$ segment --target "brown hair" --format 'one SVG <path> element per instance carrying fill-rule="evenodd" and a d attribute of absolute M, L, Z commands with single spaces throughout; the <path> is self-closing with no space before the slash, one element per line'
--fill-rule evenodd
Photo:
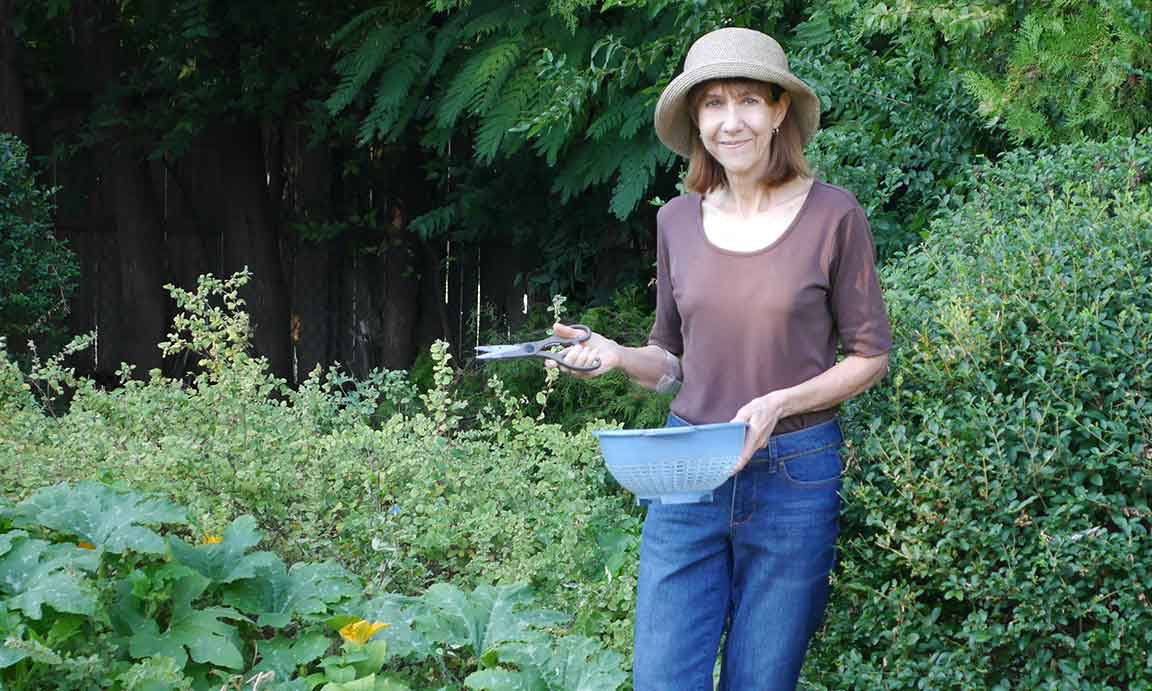
<path fill-rule="evenodd" d="M 684 184 L 687 189 L 702 195 L 717 187 L 727 186 L 727 178 L 723 168 L 706 149 L 700 139 L 697 119 L 700 106 L 709 88 L 718 86 L 723 89 L 743 88 L 765 98 L 772 103 L 776 103 L 784 92 L 783 88 L 775 84 L 756 80 L 736 78 L 727 78 L 706 81 L 694 86 L 688 94 L 687 100 L 694 131 L 693 147 Z M 773 137 L 768 166 L 762 181 L 767 187 L 785 183 L 799 176 L 806 176 L 810 174 L 807 162 L 803 153 L 803 137 L 790 108 L 779 128 L 779 133 Z"/>

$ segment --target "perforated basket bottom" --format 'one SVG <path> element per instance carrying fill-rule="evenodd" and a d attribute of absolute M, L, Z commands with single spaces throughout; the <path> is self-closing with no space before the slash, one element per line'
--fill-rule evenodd
<path fill-rule="evenodd" d="M 725 481 L 738 460 L 738 456 L 719 456 L 706 458 L 674 459 L 663 459 L 657 462 L 642 463 L 607 463 L 609 470 L 621 485 L 641 498 L 657 497 L 661 495 L 706 492 L 713 490 Z"/>

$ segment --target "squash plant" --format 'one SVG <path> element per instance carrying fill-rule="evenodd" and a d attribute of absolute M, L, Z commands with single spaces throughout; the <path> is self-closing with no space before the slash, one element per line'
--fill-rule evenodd
<path fill-rule="evenodd" d="M 535 606 L 534 596 L 524 585 L 480 586 L 469 592 L 441 583 L 417 597 L 368 593 L 359 579 L 334 562 L 287 564 L 274 552 L 254 550 L 262 537 L 252 516 L 239 516 L 219 535 L 192 537 L 184 509 L 169 501 L 96 483 L 60 484 L 42 489 L 16 505 L 0 508 L 0 689 L 196 689 L 247 688 L 337 691 L 395 691 L 420 688 L 520 689 L 616 689 L 625 679 L 619 655 L 601 650 L 593 640 L 575 636 L 556 638 L 569 618 Z"/>

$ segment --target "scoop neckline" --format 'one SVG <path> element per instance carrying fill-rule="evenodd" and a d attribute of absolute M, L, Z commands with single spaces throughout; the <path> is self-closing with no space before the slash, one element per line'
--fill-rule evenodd
<path fill-rule="evenodd" d="M 696 222 L 697 230 L 704 243 L 715 252 L 728 255 L 746 257 L 754 256 L 772 251 L 784 241 L 793 231 L 808 208 L 817 186 L 822 185 L 822 181 L 814 178 L 813 182 L 802 204 L 789 224 L 774 241 L 762 248 L 749 251 L 730 250 L 715 244 L 709 239 L 703 225 L 703 211 L 704 195 L 698 193 L 695 209 L 697 215 Z"/>

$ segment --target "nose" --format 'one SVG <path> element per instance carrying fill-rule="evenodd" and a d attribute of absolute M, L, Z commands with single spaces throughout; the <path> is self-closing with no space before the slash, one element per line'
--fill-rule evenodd
<path fill-rule="evenodd" d="M 721 124 L 721 128 L 724 133 L 733 133 L 741 131 L 744 126 L 743 118 L 738 108 L 734 104 L 730 104 L 725 108 L 724 118 Z"/>

